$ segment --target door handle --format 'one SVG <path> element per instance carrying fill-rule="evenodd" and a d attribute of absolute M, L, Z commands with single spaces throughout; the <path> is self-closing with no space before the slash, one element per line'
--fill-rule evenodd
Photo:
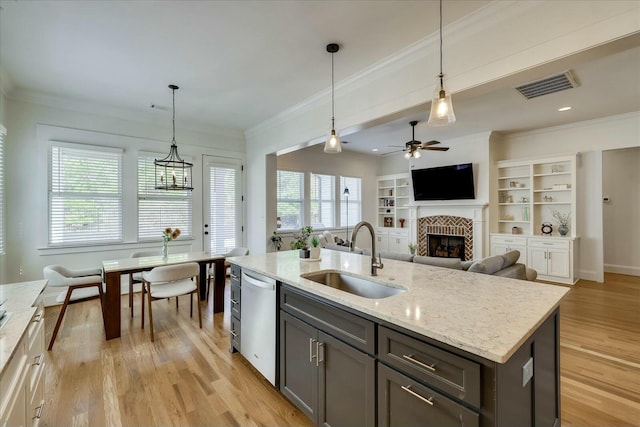
<path fill-rule="evenodd" d="M 313 355 L 313 343 L 317 341 L 316 340 L 312 338 L 309 338 L 309 362 L 313 362 L 313 359 L 316 358 L 316 355 Z"/>
<path fill-rule="evenodd" d="M 322 353 L 324 353 L 324 343 L 317 341 L 316 344 L 316 366 L 319 366 L 319 363 L 324 361 L 324 355 L 321 361 L 320 357 L 320 350 L 322 347 Z"/>

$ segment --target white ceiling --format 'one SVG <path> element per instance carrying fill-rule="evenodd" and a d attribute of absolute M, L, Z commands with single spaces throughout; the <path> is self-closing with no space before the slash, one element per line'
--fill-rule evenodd
<path fill-rule="evenodd" d="M 176 94 L 177 126 L 188 123 L 219 128 L 246 130 L 330 87 L 330 56 L 325 49 L 327 42 L 339 42 L 342 48 L 335 56 L 335 75 L 338 82 L 438 30 L 438 1 L 36 1 L 0 0 L 0 70 L 9 94 L 33 93 L 167 119 L 171 100 L 170 82 L 182 87 Z M 342 137 L 349 142 L 344 149 L 371 153 L 371 148 L 380 148 L 379 154 L 390 151 L 389 145 L 402 145 L 411 138 L 410 120 L 421 120 L 416 129 L 416 140 L 447 139 L 489 130 L 508 132 L 538 128 L 640 110 L 640 39 L 638 35 L 454 95 L 454 105 L 458 119 L 454 125 L 441 128 L 427 128 L 428 104 L 362 125 L 364 129 Z M 523 99 L 512 87 L 570 69 L 580 84 L 578 88 L 530 100 Z M 490 1 L 445 1 L 444 25 L 486 6 Z M 557 107 L 571 105 L 571 111 L 559 114 Z M 152 103 L 161 108 L 150 109 Z"/>

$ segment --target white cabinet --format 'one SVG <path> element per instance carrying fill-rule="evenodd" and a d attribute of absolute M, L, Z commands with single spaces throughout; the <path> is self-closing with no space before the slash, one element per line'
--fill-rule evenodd
<path fill-rule="evenodd" d="M 546 238 L 533 238 L 529 239 L 528 256 L 529 266 L 538 272 L 538 278 L 545 280 L 557 281 L 561 281 L 565 283 L 573 283 L 572 278 L 573 265 L 572 260 L 572 241 Z"/>
<path fill-rule="evenodd" d="M 491 255 L 501 255 L 516 249 L 520 252 L 520 256 L 517 262 L 522 263 L 526 265 L 527 253 L 527 239 L 524 237 L 514 237 L 498 235 L 496 236 L 491 236 Z"/>
<path fill-rule="evenodd" d="M 377 226 L 387 228 L 399 228 L 408 227 L 410 195 L 410 183 L 408 174 L 397 174 L 393 175 L 379 176 L 377 179 L 377 197 L 378 205 Z"/>
<path fill-rule="evenodd" d="M 5 369 L 0 380 L 0 426 L 38 426 L 44 405 L 44 358 L 45 354 L 44 331 L 44 308 L 41 301 L 37 305 L 36 311 L 14 351 L 11 359 Z"/>
<path fill-rule="evenodd" d="M 400 231 L 390 231 L 388 239 L 388 251 L 391 252 L 408 253 L 408 247 L 409 239 L 407 230 L 402 230 Z"/>
<path fill-rule="evenodd" d="M 376 238 L 376 252 L 390 252 L 409 253 L 408 245 L 409 241 L 409 229 L 395 229 L 375 228 Z"/>

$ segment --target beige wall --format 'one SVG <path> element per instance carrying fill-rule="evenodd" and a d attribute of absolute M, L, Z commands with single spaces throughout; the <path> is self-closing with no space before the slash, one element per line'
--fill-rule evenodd
<path fill-rule="evenodd" d="M 640 147 L 603 151 L 603 182 L 602 186 L 603 206 L 604 267 L 606 272 L 640 275 Z M 606 196 L 608 202 L 603 201 Z"/>

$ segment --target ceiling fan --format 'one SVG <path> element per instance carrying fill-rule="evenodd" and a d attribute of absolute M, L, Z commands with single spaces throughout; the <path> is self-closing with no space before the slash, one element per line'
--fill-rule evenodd
<path fill-rule="evenodd" d="M 409 123 L 412 127 L 412 140 L 406 142 L 404 147 L 400 146 L 390 146 L 393 147 L 401 147 L 403 150 L 398 150 L 392 151 L 388 153 L 384 153 L 383 155 L 394 153 L 400 151 L 405 151 L 404 157 L 408 159 L 412 157 L 416 158 L 420 158 L 420 150 L 444 151 L 448 151 L 450 147 L 433 147 L 433 145 L 440 144 L 440 142 L 435 140 L 428 141 L 423 143 L 419 141 L 415 140 L 415 127 L 419 121 L 412 121 Z"/>

